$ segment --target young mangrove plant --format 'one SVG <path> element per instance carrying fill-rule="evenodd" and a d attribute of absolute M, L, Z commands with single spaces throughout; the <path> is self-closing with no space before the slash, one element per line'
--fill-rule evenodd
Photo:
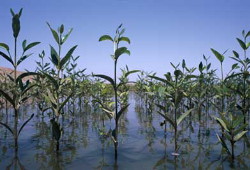
<path fill-rule="evenodd" d="M 114 61 L 114 78 L 108 77 L 110 76 L 100 74 L 94 75 L 94 76 L 102 78 L 108 81 L 112 86 L 114 93 L 115 97 L 114 95 L 115 105 L 114 110 L 110 110 L 106 109 L 104 111 L 109 113 L 110 116 L 114 118 L 115 123 L 115 127 L 112 131 L 112 137 L 115 149 L 115 160 L 117 160 L 118 136 L 118 134 L 119 120 L 121 116 L 125 111 L 128 108 L 129 104 L 124 105 L 126 106 L 120 107 L 118 105 L 119 101 L 118 96 L 118 90 L 121 86 L 125 84 L 125 82 L 123 82 L 117 83 L 117 64 L 118 60 L 121 55 L 126 54 L 130 55 L 130 51 L 125 47 L 119 47 L 120 42 L 124 41 L 130 44 L 130 39 L 127 37 L 123 36 L 125 29 L 121 29 L 122 27 L 122 23 L 116 30 L 116 34 L 114 38 L 108 35 L 104 35 L 100 37 L 99 41 L 101 41 L 108 40 L 112 42 L 114 47 L 114 52 L 111 56 Z M 134 71 L 130 71 L 126 73 L 126 78 L 129 74 L 134 73 Z"/>
<path fill-rule="evenodd" d="M 220 114 L 220 118 L 214 116 L 214 117 L 221 127 L 222 128 L 224 129 L 223 136 L 220 136 L 217 134 L 218 139 L 221 143 L 223 147 L 224 148 L 225 148 L 228 154 L 231 155 L 232 160 L 234 160 L 235 156 L 234 151 L 235 143 L 241 139 L 247 132 L 248 131 L 244 130 L 247 126 L 248 125 L 244 123 L 244 117 L 243 115 L 239 116 L 236 116 L 232 114 L 227 115 L 229 117 L 227 118 L 226 119 L 225 114 L 221 113 L 223 114 Z M 228 140 L 231 146 L 231 150 L 227 143 L 226 140 Z"/>
<path fill-rule="evenodd" d="M 42 114 L 42 116 L 44 116 L 44 112 L 49 109 L 49 108 L 44 100 L 44 99 L 43 95 L 38 95 L 40 94 L 44 94 L 42 93 L 46 92 L 46 83 L 45 79 L 40 76 L 37 76 L 35 80 L 38 85 L 38 88 L 34 89 L 36 90 L 36 93 L 34 97 L 36 100 L 38 107 Z M 36 61 L 37 65 L 37 69 L 36 67 L 37 72 L 41 75 L 45 73 L 49 73 L 50 65 L 50 63 L 45 63 L 44 60 L 45 56 L 45 52 L 43 50 L 39 55 L 40 61 Z"/>
<path fill-rule="evenodd" d="M 206 93 L 205 76 L 204 72 L 202 72 L 206 69 L 206 65 L 205 67 L 201 61 L 198 67 L 199 72 L 199 76 L 198 74 L 197 79 L 195 83 L 194 90 L 195 97 L 195 101 L 198 113 L 199 118 L 199 122 L 201 120 L 202 108 L 204 107 L 204 103 L 206 100 L 206 96 L 205 98 Z"/>
<path fill-rule="evenodd" d="M 127 85 L 129 82 L 129 80 L 128 75 L 134 73 L 139 72 L 139 70 L 136 70 L 130 71 L 127 65 L 126 64 L 126 68 L 122 69 L 121 68 L 122 75 L 119 77 L 120 83 L 121 84 L 118 89 L 118 96 L 120 100 L 119 99 L 119 104 L 120 106 L 124 106 L 128 104 L 128 99 L 130 87 Z"/>
<path fill-rule="evenodd" d="M 180 154 L 177 153 L 178 149 L 177 140 L 178 126 L 184 119 L 186 117 L 190 114 L 193 109 L 190 109 L 184 113 L 178 116 L 178 110 L 180 106 L 180 104 L 182 100 L 185 96 L 185 92 L 182 88 L 186 82 L 187 83 L 188 83 L 188 79 L 192 78 L 192 76 L 184 76 L 184 74 L 180 70 L 175 67 L 176 69 L 174 72 L 174 80 L 172 77 L 170 72 L 164 75 L 165 79 L 155 76 L 150 76 L 150 77 L 159 81 L 163 83 L 166 87 L 164 92 L 163 92 L 167 99 L 168 98 L 171 102 L 171 104 L 174 111 L 174 115 L 173 116 L 168 114 L 166 106 L 158 104 L 156 104 L 157 106 L 160 110 L 158 113 L 165 119 L 164 123 L 165 123 L 169 122 L 174 128 L 174 136 L 175 146 L 174 150 L 175 152 L 171 154 L 176 156 Z"/>
<path fill-rule="evenodd" d="M 57 152 L 59 149 L 59 142 L 61 135 L 62 130 L 59 123 L 59 116 L 63 114 L 63 109 L 66 104 L 72 96 L 73 92 L 66 93 L 64 88 L 67 84 L 71 84 L 75 81 L 69 77 L 62 77 L 63 73 L 63 71 L 65 68 L 73 53 L 77 46 L 72 47 L 66 54 L 63 58 L 61 52 L 62 46 L 69 36 L 72 31 L 72 29 L 70 29 L 70 30 L 67 34 L 63 35 L 64 31 L 64 25 L 60 26 L 56 32 L 48 23 L 47 23 L 58 46 L 58 52 L 56 51 L 54 47 L 50 46 L 51 54 L 51 58 L 49 59 L 53 62 L 52 63 L 55 68 L 55 72 L 54 76 L 46 73 L 43 74 L 46 78 L 48 83 L 47 87 L 47 91 L 44 95 L 46 101 L 50 106 L 53 112 L 53 118 L 51 119 L 52 127 L 52 134 L 57 143 Z"/>
<path fill-rule="evenodd" d="M 227 88 L 225 87 L 224 78 L 223 67 L 223 63 L 225 58 L 224 53 L 225 55 L 226 51 L 222 54 L 221 53 L 217 51 L 212 48 L 211 49 L 212 53 L 214 54 L 219 61 L 220 63 L 221 78 L 220 79 L 220 87 L 217 87 L 216 89 L 217 93 L 217 97 L 221 99 L 221 107 L 219 111 L 222 113 L 223 111 L 224 113 L 225 105 L 225 97 L 227 92 Z"/>
<path fill-rule="evenodd" d="M 26 76 L 32 76 L 37 75 L 36 73 L 32 72 L 26 72 L 18 75 L 17 72 L 18 66 L 25 60 L 33 54 L 26 54 L 27 51 L 33 47 L 39 44 L 41 42 L 34 42 L 29 44 L 28 45 L 26 40 L 25 39 L 22 43 L 22 49 L 23 51 L 20 57 L 18 57 L 17 50 L 17 41 L 21 26 L 20 23 L 20 18 L 22 13 L 22 9 L 17 13 L 15 14 L 13 10 L 11 8 L 12 20 L 12 26 L 14 41 L 14 55 L 12 56 L 8 45 L 4 43 L 0 43 L 0 47 L 2 47 L 7 53 L 0 51 L 0 55 L 4 58 L 12 65 L 14 70 L 12 74 L 8 74 L 8 77 L 10 81 L 10 83 L 12 87 L 10 90 L 4 89 L 0 89 L 0 92 L 3 96 L 12 106 L 14 110 L 14 128 L 12 128 L 8 125 L 4 123 L 0 122 L 0 124 L 7 128 L 13 135 L 14 137 L 14 141 L 15 153 L 17 153 L 18 149 L 18 138 L 20 134 L 20 133 L 27 123 L 33 118 L 34 114 L 31 115 L 30 118 L 23 123 L 19 130 L 18 131 L 18 126 L 19 110 L 20 106 L 29 99 L 30 95 L 27 93 L 37 84 L 34 84 L 30 83 L 30 80 L 26 80 L 25 84 L 23 79 L 28 77 Z"/>
<path fill-rule="evenodd" d="M 232 65 L 232 70 L 239 70 L 238 74 L 234 72 L 224 80 L 228 83 L 227 87 L 234 92 L 240 97 L 240 102 L 237 102 L 237 107 L 242 113 L 244 117 L 244 124 L 246 123 L 247 113 L 249 110 L 250 106 L 249 102 L 247 102 L 249 99 L 249 86 L 250 82 L 248 81 L 250 76 L 249 70 L 250 66 L 250 60 L 247 56 L 247 51 L 250 45 L 250 42 L 247 42 L 247 39 L 250 35 L 250 31 L 246 34 L 244 30 L 243 29 L 242 34 L 244 40 L 237 38 L 237 40 L 243 51 L 243 57 L 240 57 L 239 53 L 235 51 L 233 51 L 234 56 L 230 58 L 237 62 L 236 63 Z"/>

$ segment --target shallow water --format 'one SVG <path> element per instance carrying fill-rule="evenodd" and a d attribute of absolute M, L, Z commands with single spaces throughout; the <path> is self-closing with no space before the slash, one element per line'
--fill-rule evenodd
<path fill-rule="evenodd" d="M 42 117 L 34 106 L 28 106 L 22 107 L 19 125 L 27 119 L 31 113 L 37 114 L 25 127 L 21 133 L 19 139 L 19 146 L 18 157 L 15 158 L 13 136 L 2 126 L 0 126 L 0 169 L 56 169 L 131 169 L 228 169 L 250 169 L 250 148 L 248 139 L 243 140 L 236 144 L 236 158 L 233 164 L 222 149 L 221 144 L 217 141 L 216 133 L 220 133 L 220 129 L 215 121 L 210 119 L 199 121 L 193 118 L 191 119 L 187 118 L 179 128 L 180 132 L 178 143 L 180 147 L 178 157 L 172 156 L 174 149 L 173 129 L 168 124 L 166 136 L 164 134 L 164 128 L 159 124 L 162 119 L 156 112 L 151 113 L 146 113 L 145 108 L 136 95 L 131 94 L 129 101 L 130 105 L 127 112 L 124 116 L 121 123 L 119 138 L 118 155 L 118 160 L 114 161 L 114 147 L 110 138 L 106 139 L 99 135 L 98 127 L 100 130 L 103 125 L 99 118 L 100 112 L 96 111 L 92 108 L 86 106 L 82 111 L 70 116 L 66 113 L 63 123 L 64 132 L 60 142 L 60 150 L 57 154 L 55 151 L 55 144 L 51 136 L 49 116 Z M 113 128 L 113 124 L 108 119 L 104 122 L 106 130 Z M 6 123 L 5 108 L 1 114 L 0 120 Z M 13 122 L 12 111 L 9 109 L 8 123 Z"/>

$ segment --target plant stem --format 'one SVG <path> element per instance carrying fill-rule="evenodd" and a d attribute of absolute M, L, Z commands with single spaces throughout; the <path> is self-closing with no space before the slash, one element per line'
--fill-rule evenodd
<path fill-rule="evenodd" d="M 247 68 L 245 64 L 246 60 L 246 50 L 244 50 L 244 57 L 245 59 L 244 64 L 244 68 L 243 72 L 244 70 L 243 75 L 243 98 L 242 109 L 244 110 L 242 110 L 244 118 L 244 124 L 246 124 L 246 79 L 247 77 L 245 76 L 245 72 L 247 72 Z M 246 38 L 245 41 L 246 43 Z"/>
<path fill-rule="evenodd" d="M 221 104 L 221 112 L 224 112 L 224 88 L 223 90 L 224 86 L 224 82 L 223 71 L 223 66 L 221 61 L 221 87 L 223 91 L 222 93 Z"/>
<path fill-rule="evenodd" d="M 177 152 L 177 117 L 176 113 L 177 115 L 177 110 L 175 106 L 175 113 L 174 111 L 175 117 L 174 115 L 175 119 L 175 128 L 174 126 L 175 131 L 174 135 L 175 141 L 175 152 Z"/>
<path fill-rule="evenodd" d="M 115 59 L 114 66 L 114 83 L 115 99 L 115 138 L 114 136 L 115 140 L 115 144 L 114 142 L 115 148 L 115 160 L 117 160 L 118 154 L 117 148 L 118 146 L 118 117 L 117 119 L 118 111 L 118 106 L 117 91 L 117 80 L 116 82 L 117 76 L 116 77 L 117 71 L 117 60 L 115 57 L 114 61 Z M 114 54 L 115 56 L 115 52 L 118 47 L 118 45 L 115 41 L 114 46 Z"/>
<path fill-rule="evenodd" d="M 15 93 L 17 93 L 17 91 L 15 91 L 14 94 L 14 111 L 15 117 L 14 132 L 14 140 L 15 152 L 17 155 L 18 149 L 18 132 L 17 128 L 18 124 L 18 115 L 17 102 L 17 98 L 16 100 L 17 95 Z M 14 80 L 15 84 L 16 88 L 15 86 L 16 90 L 17 90 L 17 85 L 18 85 L 16 81 L 17 77 L 17 38 L 15 38 L 14 53 Z"/>
<path fill-rule="evenodd" d="M 17 60 L 16 62 L 17 58 L 17 38 L 15 38 L 15 46 L 14 44 L 15 48 L 14 52 L 15 50 L 14 54 L 15 52 L 14 57 L 14 79 L 16 83 L 17 73 Z"/>
<path fill-rule="evenodd" d="M 234 143 L 235 142 L 231 141 L 231 157 L 233 161 L 234 159 Z"/>
<path fill-rule="evenodd" d="M 15 113 L 15 117 L 14 132 L 14 139 L 15 153 L 19 152 L 18 151 L 18 131 L 17 127 L 18 123 L 18 111 L 15 107 L 14 111 Z"/>

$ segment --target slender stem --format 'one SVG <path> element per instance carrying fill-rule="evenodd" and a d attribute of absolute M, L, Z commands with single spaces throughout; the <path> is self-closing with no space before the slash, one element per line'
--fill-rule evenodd
<path fill-rule="evenodd" d="M 177 110 L 175 106 L 175 125 L 174 129 L 175 131 L 174 135 L 175 141 L 175 152 L 177 152 L 177 117 L 176 113 L 177 115 Z"/>
<path fill-rule="evenodd" d="M 224 90 L 223 90 L 224 86 L 224 82 L 223 71 L 223 66 L 221 61 L 221 87 L 223 91 L 222 94 L 221 103 L 221 112 L 224 112 Z"/>
<path fill-rule="evenodd" d="M 18 128 L 17 130 L 18 126 L 18 111 L 15 107 L 14 111 L 15 113 L 15 117 L 14 132 L 14 139 L 15 153 L 19 152 L 18 151 Z"/>
<path fill-rule="evenodd" d="M 57 120 L 57 122 L 60 114 L 59 111 L 60 113 L 59 108 L 60 103 L 59 98 L 59 89 L 57 89 L 56 95 L 57 99 L 56 97 L 57 105 L 57 114 L 56 112 L 57 116 L 56 114 Z M 58 57 L 59 61 L 58 64 L 60 64 L 61 60 L 60 62 L 61 56 L 61 33 L 60 36 L 58 46 L 59 50 L 58 54 L 59 56 Z M 58 69 L 57 70 L 57 82 L 59 88 L 60 85 L 60 72 L 61 72 L 60 68 Z"/>
<path fill-rule="evenodd" d="M 245 73 L 247 70 L 247 65 L 245 64 L 246 60 L 246 50 L 244 50 L 244 59 L 245 57 L 244 65 L 243 80 L 243 101 L 242 106 L 243 110 L 242 110 L 244 118 L 244 124 L 246 124 L 246 98 L 247 100 L 246 95 L 246 80 L 247 76 L 246 78 Z M 246 40 L 245 38 L 245 42 L 246 44 Z"/>
<path fill-rule="evenodd" d="M 232 160 L 234 160 L 234 143 L 235 142 L 231 141 L 231 152 L 232 156 L 231 154 Z"/>
<path fill-rule="evenodd" d="M 117 59 L 115 58 L 114 59 L 114 84 L 115 88 L 114 86 L 115 98 L 115 144 L 114 142 L 115 148 L 115 160 L 117 160 L 118 154 L 117 148 L 118 146 L 118 117 L 117 119 L 118 111 L 118 104 L 117 89 L 117 74 L 116 76 L 117 72 Z M 116 42 L 114 42 L 114 57 L 115 57 L 115 50 L 116 51 L 118 47 L 118 43 Z"/>
<path fill-rule="evenodd" d="M 57 109 L 56 112 L 57 110 L 56 117 L 58 121 L 59 115 L 59 103 L 60 105 L 59 100 L 59 89 L 57 89 L 56 94 Z M 60 85 L 60 71 L 58 68 L 57 73 L 57 82 L 59 88 Z"/>
<path fill-rule="evenodd" d="M 17 130 L 18 126 L 18 114 L 17 101 L 16 97 L 17 95 L 17 91 L 15 91 L 14 94 L 14 111 L 15 117 L 14 132 L 14 142 L 15 150 L 15 154 L 17 154 L 18 150 L 18 128 Z M 15 85 L 16 87 L 14 88 L 17 88 L 17 81 L 16 83 L 17 75 L 17 38 L 15 38 L 14 51 L 14 79 Z"/>
<path fill-rule="evenodd" d="M 14 54 L 15 52 L 14 57 L 14 79 L 16 83 L 17 73 L 17 38 L 15 38 L 15 48 L 14 46 L 15 49 Z"/>
<path fill-rule="evenodd" d="M 174 117 L 175 127 L 174 128 L 175 132 L 174 136 L 175 134 L 174 139 L 175 137 L 175 152 L 177 152 L 177 105 L 178 107 L 177 98 L 178 93 L 177 82 L 177 77 L 175 77 L 175 104 L 174 113 Z"/>

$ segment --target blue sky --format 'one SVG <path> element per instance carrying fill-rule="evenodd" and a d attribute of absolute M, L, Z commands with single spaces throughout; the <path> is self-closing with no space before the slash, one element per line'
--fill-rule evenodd
<path fill-rule="evenodd" d="M 113 62 L 110 56 L 113 49 L 111 42 L 98 42 L 99 37 L 104 34 L 114 35 L 116 27 L 122 23 L 126 29 L 125 35 L 131 39 L 131 44 L 126 46 L 132 51 L 130 56 L 125 55 L 120 58 L 117 66 L 121 68 L 127 64 L 130 69 L 137 69 L 156 72 L 160 76 L 167 72 L 172 70 L 170 62 L 176 64 L 185 59 L 188 67 L 196 67 L 203 60 L 202 55 L 211 56 L 212 68 L 219 68 L 219 63 L 210 51 L 210 47 L 222 52 L 229 49 L 226 54 L 225 67 L 227 71 L 231 68 L 232 60 L 228 57 L 232 55 L 232 50 L 237 50 L 242 54 L 235 37 L 241 38 L 241 32 L 244 28 L 246 31 L 250 30 L 249 24 L 250 18 L 249 7 L 250 1 L 244 0 L 239 1 L 235 0 L 174 0 L 87 0 L 42 0 L 38 1 L 30 0 L 6 0 L 1 3 L 0 10 L 0 19 L 1 23 L 0 32 L 0 42 L 4 42 L 9 44 L 13 44 L 10 8 L 17 12 L 23 7 L 23 13 L 21 19 L 21 30 L 19 40 L 19 45 L 26 38 L 28 42 L 35 41 L 43 42 L 39 45 L 31 50 L 35 54 L 20 66 L 20 70 L 28 69 L 33 71 L 36 67 L 35 60 L 39 60 L 37 55 L 44 49 L 49 62 L 49 44 L 55 45 L 54 41 L 46 22 L 49 22 L 53 28 L 57 28 L 61 23 L 65 25 L 66 30 L 73 28 L 73 32 L 63 47 L 64 54 L 73 44 L 78 46 L 73 56 L 81 56 L 77 63 L 80 69 L 87 68 L 87 73 L 100 73 L 112 75 L 113 67 Z M 1 59 L 0 66 L 10 67 L 9 64 Z"/>

